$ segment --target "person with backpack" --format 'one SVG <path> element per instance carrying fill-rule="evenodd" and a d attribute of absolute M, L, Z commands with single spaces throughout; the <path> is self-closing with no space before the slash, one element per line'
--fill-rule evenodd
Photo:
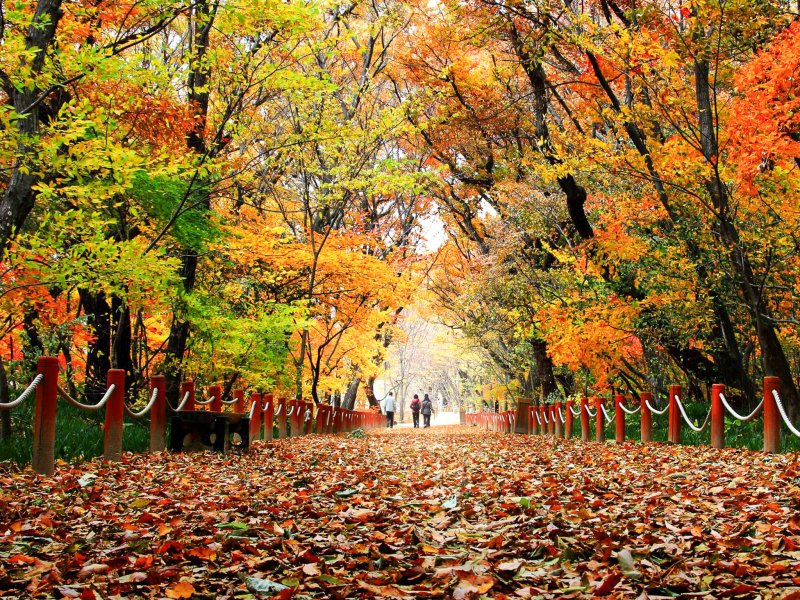
<path fill-rule="evenodd" d="M 384 401 L 383 409 L 386 416 L 388 428 L 393 428 L 394 423 L 395 403 L 394 397 L 392 392 L 390 391 L 388 395 Z"/>
<path fill-rule="evenodd" d="M 413 428 L 419 428 L 419 416 L 421 408 L 421 402 L 418 396 L 418 394 L 414 394 L 413 398 L 410 404 L 410 408 L 412 413 L 413 423 Z"/>
<path fill-rule="evenodd" d="M 424 422 L 424 427 L 426 428 L 430 427 L 431 415 L 433 411 L 433 406 L 431 400 L 426 392 L 422 401 L 421 406 L 421 412 L 423 416 Z"/>

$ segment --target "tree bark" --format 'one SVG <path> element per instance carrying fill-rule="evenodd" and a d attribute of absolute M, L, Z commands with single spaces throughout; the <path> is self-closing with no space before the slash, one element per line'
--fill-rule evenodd
<path fill-rule="evenodd" d="M 207 0 L 198 0 L 195 5 L 193 18 L 189 20 L 194 28 L 192 64 L 187 80 L 188 93 L 187 102 L 195 117 L 195 125 L 187 137 L 187 148 L 199 157 L 209 152 L 204 134 L 208 121 L 209 103 L 208 83 L 210 76 L 210 69 L 207 64 L 207 58 L 210 40 L 210 34 L 215 14 L 211 9 Z M 172 322 L 166 347 L 165 370 L 167 399 L 175 405 L 178 401 L 180 392 L 180 383 L 183 377 L 183 362 L 189 335 L 189 323 L 178 308 Z M 185 292 L 190 293 L 195 288 L 199 258 L 196 248 L 182 248 L 180 274 Z M 210 192 L 201 191 L 206 196 L 202 204 L 206 209 L 210 209 Z"/>
<path fill-rule="evenodd" d="M 738 284 L 743 299 L 750 312 L 761 351 L 762 363 L 765 375 L 778 377 L 781 381 L 781 395 L 789 416 L 794 419 L 800 411 L 800 399 L 788 360 L 772 323 L 767 293 L 763 286 L 758 284 L 746 249 L 742 243 L 730 206 L 727 189 L 722 181 L 717 167 L 718 155 L 718 145 L 709 78 L 710 69 L 708 61 L 695 61 L 695 85 L 701 146 L 704 157 L 713 168 L 713 176 L 704 182 L 716 210 L 720 237 L 728 250 L 731 263 L 738 278 Z"/>
<path fill-rule="evenodd" d="M 21 138 L 15 153 L 16 158 L 9 181 L 4 194 L 0 198 L 0 256 L 5 251 L 11 238 L 23 225 L 35 202 L 33 187 L 37 179 L 36 170 L 30 168 L 30 159 L 34 151 L 29 140 L 34 139 L 39 130 L 39 108 L 33 105 L 42 90 L 34 86 L 14 90 L 11 99 L 16 113 L 23 116 L 16 122 L 17 133 Z M 28 53 L 20 55 L 20 68 L 30 68 L 32 82 L 42 72 L 48 49 L 53 42 L 58 24 L 62 15 L 62 0 L 39 0 L 31 23 L 28 28 L 25 40 L 25 49 L 34 56 L 28 66 L 27 61 Z"/>
<path fill-rule="evenodd" d="M 85 314 L 90 318 L 95 338 L 90 342 L 87 355 L 85 377 L 92 387 L 99 387 L 105 384 L 108 371 L 111 367 L 111 309 L 103 292 L 96 294 L 80 288 L 79 293 L 81 305 Z"/>

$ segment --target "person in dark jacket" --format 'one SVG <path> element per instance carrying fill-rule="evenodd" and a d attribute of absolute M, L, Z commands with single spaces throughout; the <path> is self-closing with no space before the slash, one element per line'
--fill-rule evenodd
<path fill-rule="evenodd" d="M 426 393 L 422 401 L 421 408 L 421 412 L 423 416 L 425 428 L 430 427 L 431 415 L 433 411 L 432 403 L 427 393 Z"/>
<path fill-rule="evenodd" d="M 417 394 L 414 394 L 413 398 L 410 404 L 410 408 L 412 413 L 413 423 L 413 428 L 419 428 L 419 416 L 421 408 L 421 402 Z"/>

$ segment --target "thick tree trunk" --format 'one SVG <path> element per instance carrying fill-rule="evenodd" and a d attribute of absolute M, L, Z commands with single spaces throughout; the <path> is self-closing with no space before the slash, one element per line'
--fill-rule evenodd
<path fill-rule="evenodd" d="M 749 310 L 759 343 L 765 375 L 776 376 L 781 380 L 781 395 L 788 413 L 793 419 L 800 413 L 800 400 L 789 363 L 771 320 L 768 295 L 763 286 L 758 283 L 746 250 L 739 235 L 729 203 L 728 191 L 721 179 L 717 168 L 718 154 L 718 145 L 709 78 L 709 62 L 698 60 L 695 64 L 695 86 L 698 109 L 698 121 L 701 145 L 704 157 L 713 168 L 713 175 L 705 184 L 716 210 L 720 237 L 728 250 L 731 263 L 737 276 L 742 297 Z"/>
<path fill-rule="evenodd" d="M 11 426 L 11 415 L 10 410 L 0 409 L 0 440 L 5 441 L 10 440 L 12 435 Z M 5 364 L 0 356 L 0 403 L 6 404 L 11 401 Z"/>
<path fill-rule="evenodd" d="M 86 370 L 85 374 L 87 382 L 93 387 L 105 385 L 108 371 L 111 367 L 111 310 L 104 293 L 94 294 L 82 288 L 79 292 L 81 305 L 85 314 L 90 318 L 94 339 L 90 342 L 86 362 Z"/>
<path fill-rule="evenodd" d="M 197 0 L 190 26 L 194 27 L 192 66 L 187 78 L 188 96 L 187 101 L 195 117 L 195 128 L 187 135 L 187 148 L 198 156 L 204 156 L 208 151 L 205 135 L 209 109 L 209 98 L 208 83 L 210 75 L 207 59 L 211 31 L 214 17 L 207 0 Z M 189 324 L 178 308 L 171 326 L 167 343 L 165 360 L 166 394 L 169 401 L 175 405 L 179 402 L 180 384 L 183 377 L 183 362 L 189 335 Z M 185 293 L 191 293 L 195 287 L 199 257 L 195 248 L 183 248 L 181 258 L 181 275 Z M 204 191 L 205 198 L 202 204 L 206 209 L 210 209 L 210 193 Z"/>
<path fill-rule="evenodd" d="M 135 373 L 134 373 L 131 353 L 132 335 L 130 310 L 128 306 L 124 304 L 122 300 L 116 297 L 112 297 L 112 309 L 114 333 L 111 348 L 111 368 L 124 370 L 126 375 L 126 381 L 133 385 Z"/>
<path fill-rule="evenodd" d="M 21 228 L 34 205 L 35 199 L 33 187 L 37 180 L 36 169 L 30 169 L 30 158 L 33 151 L 29 141 L 20 141 L 15 152 L 16 158 L 8 184 L 0 200 L 0 255 L 5 251 L 11 238 L 17 230 Z M 26 34 L 25 45 L 27 52 L 20 55 L 21 68 L 30 69 L 30 80 L 33 81 L 42 71 L 48 48 L 53 42 L 58 24 L 62 15 L 62 0 L 39 0 L 31 23 Z M 14 111 L 23 116 L 16 123 L 17 134 L 24 140 L 35 139 L 39 129 L 39 110 L 34 104 L 42 91 L 35 86 L 11 91 Z M 27 65 L 28 59 L 32 55 L 31 63 Z"/>
<path fill-rule="evenodd" d="M 551 357 L 548 355 L 546 342 L 538 339 L 529 340 L 533 350 L 533 357 L 536 365 L 538 378 L 542 396 L 540 400 L 544 400 L 557 392 L 557 386 L 553 371 L 553 363 Z"/>
<path fill-rule="evenodd" d="M 357 392 L 361 382 L 361 379 L 358 377 L 354 377 L 351 381 L 341 401 L 341 405 L 345 408 L 352 410 L 355 405 L 355 401 L 357 396 Z"/>

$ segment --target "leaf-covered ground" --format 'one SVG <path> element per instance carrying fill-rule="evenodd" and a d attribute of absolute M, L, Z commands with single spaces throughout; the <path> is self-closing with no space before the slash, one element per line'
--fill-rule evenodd
<path fill-rule="evenodd" d="M 800 467 L 796 455 L 771 456 L 755 453 L 654 445 L 603 446 L 549 438 L 490 434 L 456 427 L 378 432 L 365 439 L 313 436 L 261 445 L 250 455 L 178 454 L 128 455 L 123 464 L 88 463 L 74 469 L 62 464 L 52 480 L 5 467 L 0 472 L 0 597 L 159 598 L 373 598 L 482 598 L 683 597 L 800 598 Z"/>

